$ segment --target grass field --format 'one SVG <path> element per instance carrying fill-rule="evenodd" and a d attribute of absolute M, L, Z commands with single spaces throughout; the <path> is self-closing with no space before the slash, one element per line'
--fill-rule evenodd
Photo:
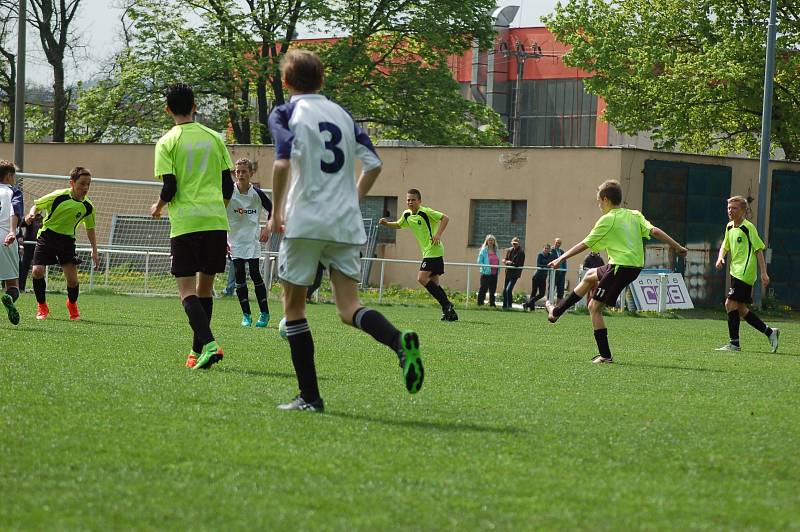
<path fill-rule="evenodd" d="M 275 405 L 294 396 L 296 386 L 287 342 L 278 337 L 279 302 L 271 300 L 273 319 L 268 330 L 240 329 L 238 304 L 230 299 L 216 300 L 213 327 L 226 352 L 224 361 L 208 372 L 184 369 L 190 331 L 178 299 L 81 295 L 82 322 L 68 322 L 62 295 L 51 295 L 51 318 L 36 323 L 34 297 L 26 294 L 21 302 L 23 321 L 17 328 L 0 320 L 0 529 L 226 529 L 292 530 L 589 529 L 800 529 L 800 322 L 781 322 L 782 343 L 778 354 L 770 354 L 767 340 L 743 323 L 741 354 L 712 351 L 728 339 L 723 320 L 608 317 L 614 365 L 596 366 L 588 361 L 596 353 L 588 316 L 567 314 L 554 326 L 540 312 L 529 314 L 466 309 L 456 323 L 440 322 L 437 308 L 380 307 L 396 325 L 420 332 L 427 381 L 418 396 L 407 395 L 393 354 L 362 333 L 339 323 L 332 305 L 311 305 L 309 312 L 326 412 L 322 415 L 278 411 Z"/>

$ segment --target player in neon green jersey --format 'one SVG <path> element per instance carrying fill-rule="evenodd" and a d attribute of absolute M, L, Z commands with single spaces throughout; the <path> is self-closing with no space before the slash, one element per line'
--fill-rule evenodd
<path fill-rule="evenodd" d="M 158 202 L 151 206 L 151 216 L 159 219 L 165 206 L 169 204 L 170 234 L 172 259 L 171 272 L 176 278 L 179 294 L 193 332 L 193 347 L 186 363 L 187 368 L 206 369 L 223 358 L 223 352 L 215 340 L 210 327 L 213 308 L 212 290 L 215 274 L 225 270 L 228 222 L 226 207 L 234 189 L 231 174 L 233 164 L 220 135 L 193 120 L 196 108 L 192 89 L 183 83 L 169 86 L 166 92 L 166 112 L 173 118 L 175 126 L 158 141 L 155 150 L 155 176 L 164 182 Z"/>
<path fill-rule="evenodd" d="M 765 288 L 770 282 L 763 252 L 765 246 L 753 224 L 745 218 L 748 208 L 747 200 L 741 196 L 734 196 L 727 200 L 727 211 L 730 222 L 726 226 L 724 239 L 715 266 L 719 271 L 724 267 L 726 255 L 730 252 L 730 288 L 725 301 L 725 307 L 728 317 L 729 343 L 716 350 L 723 351 L 740 351 L 739 327 L 741 318 L 769 338 L 772 353 L 778 350 L 780 329 L 768 327 L 755 313 L 748 309 L 747 305 L 752 302 L 752 292 L 756 277 L 756 262 L 759 266 L 761 283 Z"/>
<path fill-rule="evenodd" d="M 36 200 L 26 218 L 27 223 L 32 223 L 37 213 L 43 211 L 47 212 L 37 236 L 37 244 L 34 252 L 32 276 L 34 290 L 38 305 L 36 318 L 40 320 L 46 319 L 50 312 L 46 299 L 46 287 L 45 272 L 48 265 L 60 264 L 66 280 L 68 298 L 66 303 L 70 319 L 74 321 L 80 318 L 77 303 L 79 292 L 79 284 L 77 266 L 81 262 L 76 255 L 75 244 L 75 235 L 78 225 L 84 224 L 92 249 L 91 254 L 95 267 L 99 269 L 99 256 L 96 243 L 95 224 L 96 210 L 87 195 L 91 184 L 91 172 L 86 168 L 78 166 L 72 169 L 69 176 L 69 188 L 56 190 Z"/>
<path fill-rule="evenodd" d="M 603 214 L 585 239 L 548 264 L 550 268 L 558 268 L 561 262 L 588 249 L 596 252 L 605 249 L 609 258 L 609 264 L 589 270 L 574 290 L 557 307 L 547 300 L 548 320 L 553 323 L 570 307 L 596 287 L 596 292 L 588 304 L 599 354 L 592 359 L 592 363 L 609 363 L 613 362 L 602 312 L 605 305 L 614 305 L 623 289 L 637 278 L 644 264 L 644 248 L 643 239 L 654 237 L 668 244 L 682 257 L 688 251 L 662 230 L 652 225 L 639 211 L 622 208 L 622 187 L 618 180 L 607 180 L 598 187 L 597 200 Z"/>
<path fill-rule="evenodd" d="M 443 312 L 442 321 L 458 321 L 458 316 L 453 305 L 439 284 L 439 278 L 444 272 L 444 247 L 441 241 L 442 235 L 449 222 L 448 216 L 433 209 L 421 205 L 421 192 L 417 189 L 409 189 L 406 195 L 406 203 L 408 208 L 402 214 L 399 220 L 392 222 L 385 218 L 378 220 L 381 225 L 394 229 L 409 228 L 417 240 L 423 256 L 417 280 L 439 303 Z"/>

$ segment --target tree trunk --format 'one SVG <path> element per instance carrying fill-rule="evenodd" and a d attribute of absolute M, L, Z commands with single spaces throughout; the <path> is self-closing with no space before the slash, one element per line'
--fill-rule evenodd
<path fill-rule="evenodd" d="M 64 142 L 65 138 L 65 131 L 67 108 L 68 102 L 64 87 L 64 71 L 63 64 L 53 65 L 54 80 L 53 85 L 54 100 L 53 115 L 53 142 Z"/>

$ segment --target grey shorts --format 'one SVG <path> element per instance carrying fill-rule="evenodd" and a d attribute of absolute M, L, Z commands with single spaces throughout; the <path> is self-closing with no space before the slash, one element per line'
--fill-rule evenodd
<path fill-rule="evenodd" d="M 0 241 L 0 280 L 4 280 L 19 279 L 19 260 L 20 260 L 18 243 L 15 239 L 9 246 L 5 246 Z"/>

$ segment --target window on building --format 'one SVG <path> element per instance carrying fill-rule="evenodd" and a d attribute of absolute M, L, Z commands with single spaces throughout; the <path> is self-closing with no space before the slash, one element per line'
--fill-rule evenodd
<path fill-rule="evenodd" d="M 501 200 L 479 199 L 470 201 L 470 229 L 468 245 L 472 247 L 481 247 L 487 234 L 494 234 L 500 247 L 510 247 L 511 237 L 518 236 L 524 245 L 527 210 L 527 200 Z"/>
<path fill-rule="evenodd" d="M 398 196 L 369 196 L 360 201 L 360 207 L 363 217 L 371 219 L 375 225 L 381 217 L 385 217 L 391 220 L 397 220 L 397 214 Z M 377 243 L 396 243 L 396 231 L 386 227 L 380 226 L 378 229 Z"/>

